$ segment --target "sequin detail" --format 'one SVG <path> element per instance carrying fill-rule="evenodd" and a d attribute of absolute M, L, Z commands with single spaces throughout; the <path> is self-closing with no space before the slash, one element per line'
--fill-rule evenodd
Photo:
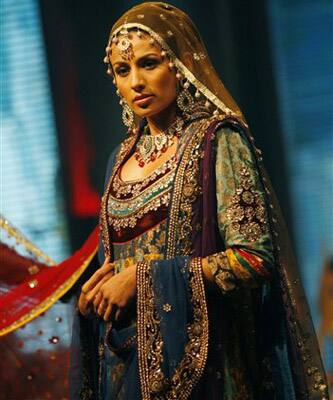
<path fill-rule="evenodd" d="M 119 168 L 113 180 L 112 184 L 112 188 L 114 192 L 114 196 L 117 198 L 130 195 L 131 196 L 138 196 L 142 190 L 146 188 L 151 182 L 155 181 L 158 177 L 163 175 L 176 167 L 177 158 L 178 157 L 174 156 L 161 166 L 155 170 L 148 176 L 144 180 L 126 181 L 121 180 L 121 168 Z"/>
<path fill-rule="evenodd" d="M 226 212 L 227 218 L 230 224 L 230 228 L 235 232 L 241 234 L 246 239 L 251 242 L 259 240 L 261 236 L 268 232 L 268 228 L 266 220 L 266 213 L 263 199 L 255 188 L 254 184 L 249 171 L 244 167 L 240 172 L 240 184 L 235 193 L 232 197 L 230 206 L 227 208 Z"/>
<path fill-rule="evenodd" d="M 151 211 L 155 211 L 162 206 L 168 206 L 171 196 L 172 185 L 174 177 L 174 171 L 170 171 L 144 190 L 139 194 L 128 199 L 119 199 L 110 194 L 108 202 L 108 223 L 117 231 L 123 228 L 134 228 L 136 225 L 138 220 Z"/>

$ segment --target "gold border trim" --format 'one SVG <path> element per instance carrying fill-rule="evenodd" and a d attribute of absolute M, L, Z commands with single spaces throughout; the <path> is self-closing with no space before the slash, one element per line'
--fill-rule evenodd
<path fill-rule="evenodd" d="M 16 241 L 24 247 L 28 252 L 32 253 L 35 257 L 40 258 L 42 258 L 49 266 L 56 265 L 56 262 L 53 260 L 43 252 L 31 242 L 16 228 L 6 219 L 1 216 L 0 219 L 0 227 L 9 234 L 8 235 L 16 239 Z"/>
<path fill-rule="evenodd" d="M 156 313 L 152 288 L 152 279 L 150 273 L 150 264 L 145 261 L 138 264 L 137 271 L 137 341 L 139 372 L 142 400 L 170 399 L 187 400 L 190 396 L 193 389 L 202 376 L 207 361 L 209 338 L 209 327 L 207 307 L 201 262 L 201 258 L 193 258 L 189 264 L 190 275 L 189 282 L 191 289 L 191 301 L 193 305 L 193 321 L 187 325 L 189 339 L 186 345 L 184 356 L 169 381 L 165 378 L 160 366 L 163 361 L 163 356 L 162 352 L 163 342 L 160 331 L 160 318 Z M 153 355 L 148 351 L 148 347 L 153 348 Z"/>
<path fill-rule="evenodd" d="M 193 134 L 188 143 L 179 164 L 174 180 L 174 187 L 172 195 L 169 219 L 169 223 L 167 239 L 167 245 L 166 258 L 169 259 L 175 257 L 176 245 L 177 241 L 181 236 L 179 223 L 180 217 L 179 212 L 183 194 L 184 179 L 190 157 L 196 146 L 201 144 L 207 130 L 210 124 L 216 118 L 210 118 L 208 119 L 200 120 L 196 126 L 190 125 L 188 129 L 192 129 L 194 130 Z"/>
<path fill-rule="evenodd" d="M 193 328 L 197 323 L 201 324 L 202 330 L 200 339 L 200 348 L 199 353 L 195 358 L 195 367 L 190 379 L 185 382 L 179 387 L 178 400 L 187 400 L 190 396 L 193 389 L 200 379 L 204 371 L 208 355 L 209 339 L 209 326 L 208 313 L 205 290 L 204 282 L 203 278 L 201 258 L 197 257 L 191 259 L 190 264 L 190 271 L 193 275 L 190 280 L 192 291 L 192 302 L 194 310 L 194 319 L 198 320 L 190 325 L 189 329 Z M 175 383 L 179 382 L 177 374 L 181 376 L 182 369 L 186 368 L 186 352 L 185 357 L 176 372 L 173 378 L 175 377 Z M 192 342 L 196 342 L 192 329 L 192 333 L 189 334 L 190 338 L 188 345 Z"/>
<path fill-rule="evenodd" d="M 122 143 L 120 148 L 116 156 L 115 162 L 112 167 L 112 171 L 101 201 L 100 226 L 102 237 L 103 244 L 104 248 L 105 257 L 111 257 L 111 253 L 110 238 L 108 224 L 108 200 L 110 193 L 112 183 L 115 175 L 124 158 L 125 158 L 133 146 L 136 140 L 138 135 L 138 130 L 135 136 L 126 138 Z"/>
<path fill-rule="evenodd" d="M 151 399 L 149 387 L 149 372 L 147 358 L 145 355 L 145 350 L 147 345 L 146 330 L 146 321 L 147 317 L 146 308 L 147 291 L 149 290 L 149 264 L 145 261 L 137 264 L 137 345 L 138 357 L 139 371 L 142 400 L 149 400 Z"/>

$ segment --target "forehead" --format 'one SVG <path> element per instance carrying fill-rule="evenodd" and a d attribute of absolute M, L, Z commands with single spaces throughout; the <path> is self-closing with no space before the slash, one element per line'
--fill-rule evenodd
<path fill-rule="evenodd" d="M 133 52 L 133 60 L 141 57 L 148 53 L 153 53 L 160 54 L 162 49 L 156 42 L 151 43 L 151 39 L 148 34 L 144 34 L 140 37 L 134 32 L 129 32 L 128 36 L 120 35 L 118 36 L 119 42 L 127 36 L 130 41 Z M 111 47 L 110 57 L 112 64 L 119 62 L 124 62 L 124 59 L 122 57 L 122 51 L 118 44 L 113 43 Z"/>

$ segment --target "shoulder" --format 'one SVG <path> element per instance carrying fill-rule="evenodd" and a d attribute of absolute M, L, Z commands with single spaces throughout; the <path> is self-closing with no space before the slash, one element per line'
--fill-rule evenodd
<path fill-rule="evenodd" d="M 233 141 L 237 136 L 242 137 L 245 141 L 249 141 L 250 135 L 246 123 L 239 119 L 233 116 L 225 115 L 219 115 L 217 116 L 212 116 L 205 119 L 205 124 L 204 126 L 206 142 L 213 142 L 218 143 L 222 139 L 229 141 L 229 140 Z"/>
<path fill-rule="evenodd" d="M 215 149 L 223 148 L 227 148 L 231 151 L 235 151 L 246 148 L 250 151 L 252 151 L 251 137 L 248 131 L 240 122 L 236 120 L 225 119 L 217 122 L 215 128 L 213 136 L 214 144 Z"/>
<path fill-rule="evenodd" d="M 228 159 L 231 164 L 246 164 L 253 167 L 256 162 L 256 149 L 253 143 L 253 139 L 250 135 L 249 131 L 237 121 L 231 120 L 233 121 L 227 120 L 217 125 L 214 135 L 214 146 L 217 162 L 227 162 Z"/>
<path fill-rule="evenodd" d="M 246 126 L 240 121 L 234 118 L 226 117 L 222 117 L 220 118 L 216 118 L 212 121 L 212 125 L 215 127 L 214 131 L 215 135 L 214 136 L 218 138 L 224 136 L 228 137 L 233 136 L 238 136 L 247 137 L 248 135 L 247 130 L 247 126 Z"/>

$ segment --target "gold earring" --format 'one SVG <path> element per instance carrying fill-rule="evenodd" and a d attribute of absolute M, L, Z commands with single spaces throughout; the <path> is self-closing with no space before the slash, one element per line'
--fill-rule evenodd
<path fill-rule="evenodd" d="M 179 109 L 185 113 L 190 113 L 193 108 L 194 104 L 194 100 L 191 94 L 188 89 L 190 85 L 188 81 L 187 81 L 183 84 L 183 88 L 179 93 L 176 100 Z"/>
<path fill-rule="evenodd" d="M 129 128 L 131 128 L 133 126 L 134 122 L 134 114 L 132 110 L 126 101 L 122 99 L 120 102 L 121 106 L 123 107 L 122 114 L 122 120 L 125 126 L 126 126 Z"/>

